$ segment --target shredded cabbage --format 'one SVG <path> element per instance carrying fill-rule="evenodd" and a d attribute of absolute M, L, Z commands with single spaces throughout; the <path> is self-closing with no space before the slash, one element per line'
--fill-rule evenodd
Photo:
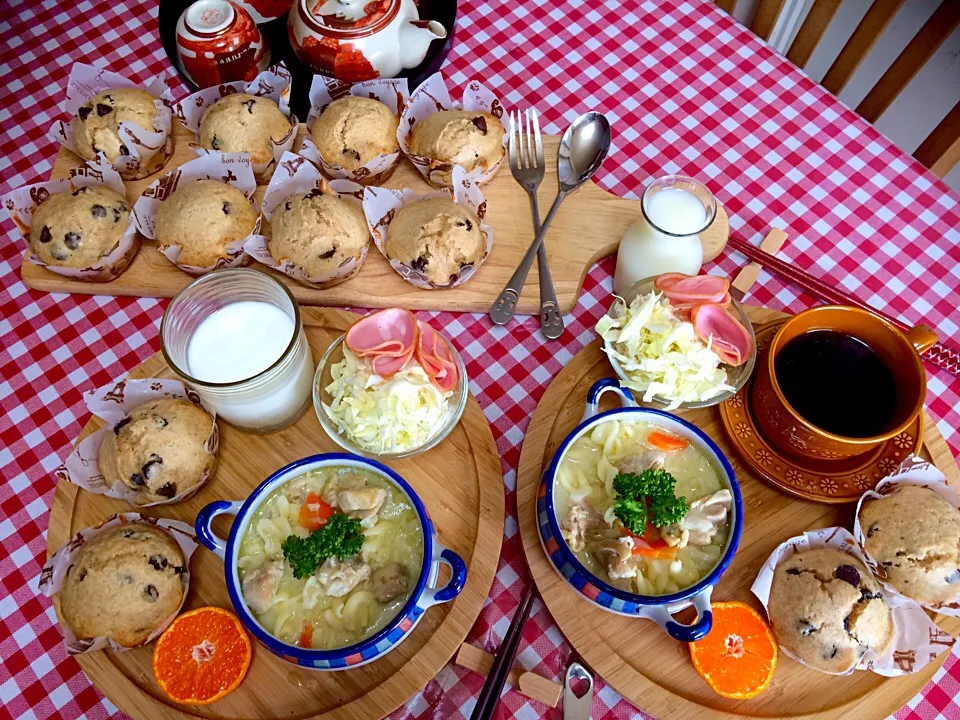
<path fill-rule="evenodd" d="M 604 353 L 631 378 L 621 384 L 642 394 L 644 402 L 650 402 L 654 397 L 667 403 L 666 409 L 673 410 L 685 402 L 705 401 L 733 389 L 727 382 L 727 375 L 718 356 L 711 348 L 712 342 L 705 343 L 697 335 L 692 323 L 677 316 L 670 302 L 657 291 L 638 296 L 627 306 L 623 299 L 617 298 L 609 314 L 599 320 L 595 329 L 604 341 Z"/>
<path fill-rule="evenodd" d="M 344 347 L 344 359 L 331 367 L 332 382 L 325 388 L 332 398 L 330 404 L 322 404 L 328 416 L 337 424 L 338 430 L 359 446 L 373 453 L 403 452 L 423 445 L 441 430 L 451 411 L 448 401 L 453 392 L 443 393 L 432 385 L 427 374 L 414 359 L 391 378 L 386 379 L 374 374 L 369 364 Z"/>

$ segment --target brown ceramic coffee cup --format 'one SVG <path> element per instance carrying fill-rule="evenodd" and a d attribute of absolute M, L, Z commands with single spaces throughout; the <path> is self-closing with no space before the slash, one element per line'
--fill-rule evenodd
<path fill-rule="evenodd" d="M 755 420 L 768 441 L 779 449 L 796 457 L 809 460 L 838 460 L 860 455 L 892 438 L 911 426 L 922 411 L 926 392 L 926 376 L 919 354 L 936 343 L 936 336 L 930 328 L 922 325 L 904 333 L 887 321 L 872 313 L 859 308 L 844 306 L 821 306 L 801 312 L 782 325 L 773 339 L 765 358 L 757 364 L 757 375 L 751 392 L 751 402 Z M 893 373 L 897 391 L 896 406 L 893 419 L 883 433 L 868 437 L 847 437 L 829 432 L 809 422 L 792 407 L 783 394 L 776 377 L 775 364 L 778 352 L 791 340 L 805 333 L 816 330 L 832 330 L 854 337 L 869 346 Z"/>

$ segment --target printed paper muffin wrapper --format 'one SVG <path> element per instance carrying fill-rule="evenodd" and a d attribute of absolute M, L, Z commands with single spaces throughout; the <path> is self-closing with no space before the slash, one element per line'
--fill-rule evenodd
<path fill-rule="evenodd" d="M 469 179 L 466 172 L 457 165 L 453 170 L 453 198 L 456 203 L 464 205 L 471 209 L 481 221 L 480 229 L 485 239 L 484 253 L 478 262 L 461 268 L 456 279 L 445 285 L 436 284 L 424 273 L 387 255 L 387 238 L 390 224 L 398 210 L 408 204 L 433 197 L 450 197 L 450 191 L 436 191 L 422 194 L 410 189 L 397 190 L 379 187 L 365 187 L 363 195 L 363 209 L 376 247 L 400 276 L 411 284 L 423 289 L 443 289 L 455 287 L 467 281 L 485 261 L 490 254 L 494 242 L 493 228 L 483 222 L 486 210 L 486 201 L 476 182 Z"/>
<path fill-rule="evenodd" d="M 264 195 L 261 213 L 268 221 L 272 219 L 273 212 L 280 204 L 293 195 L 304 194 L 316 189 L 326 192 L 332 191 L 339 197 L 352 202 L 362 203 L 363 187 L 349 180 L 341 179 L 327 181 L 316 166 L 299 155 L 287 151 L 282 157 Z M 250 236 L 243 246 L 244 252 L 258 262 L 282 273 L 305 285 L 319 289 L 331 287 L 352 277 L 358 273 L 366 257 L 369 242 L 357 256 L 349 258 L 336 270 L 322 275 L 308 276 L 305 269 L 290 258 L 277 262 L 269 250 L 269 238 L 263 235 L 256 234 Z"/>
<path fill-rule="evenodd" d="M 503 121 L 505 110 L 499 99 L 492 92 L 479 82 L 472 80 L 464 87 L 462 101 L 458 104 L 451 99 L 449 90 L 441 74 L 436 73 L 423 82 L 411 95 L 407 106 L 400 118 L 397 136 L 401 149 L 423 176 L 427 182 L 436 187 L 450 187 L 440 176 L 452 171 L 453 163 L 434 160 L 414 153 L 411 148 L 412 128 L 418 120 L 442 110 L 484 111 L 492 114 Z M 476 168 L 466 173 L 468 178 L 478 184 L 486 182 L 494 177 L 506 154 L 509 130 L 505 126 L 502 141 L 504 153 L 496 164 L 485 169 Z"/>
<path fill-rule="evenodd" d="M 881 584 L 881 591 L 890 608 L 895 628 L 894 639 L 888 652 L 879 656 L 872 651 L 866 653 L 852 670 L 845 673 L 826 673 L 846 675 L 856 670 L 868 670 L 880 675 L 891 677 L 917 672 L 945 651 L 949 650 L 955 642 L 952 636 L 938 627 L 917 603 L 901 596 L 889 593 Z M 765 562 L 751 588 L 752 593 L 761 601 L 769 617 L 768 604 L 776 566 L 797 552 L 825 548 L 839 550 L 852 556 L 868 567 L 866 558 L 850 532 L 844 528 L 832 527 L 809 532 L 787 540 L 779 545 Z M 781 651 L 804 666 L 812 667 L 781 645 Z"/>
<path fill-rule="evenodd" d="M 156 518 L 138 513 L 113 514 L 98 525 L 79 531 L 69 542 L 54 553 L 44 566 L 39 577 L 38 588 L 45 597 L 51 597 L 60 591 L 67 572 L 83 545 L 100 534 L 118 526 L 139 523 L 163 528 L 179 546 L 184 556 L 186 571 L 180 576 L 183 589 L 183 598 L 179 607 L 147 639 L 143 645 L 153 641 L 169 626 L 181 611 L 188 595 L 190 580 L 190 559 L 198 545 L 193 527 L 185 523 L 173 520 Z M 88 639 L 78 639 L 66 623 L 61 621 L 60 625 L 67 653 L 73 655 L 97 651 L 108 647 L 117 653 L 133 649 L 122 645 L 107 637 L 99 637 Z"/>
<path fill-rule="evenodd" d="M 156 216 L 163 202 L 167 200 L 179 186 L 199 180 L 214 180 L 227 183 L 240 190 L 257 210 L 254 196 L 256 185 L 248 153 L 209 153 L 189 161 L 155 181 L 144 190 L 140 198 L 133 206 L 133 217 L 137 230 L 147 238 L 156 240 Z M 262 221 L 259 215 L 251 234 L 226 245 L 227 256 L 218 260 L 214 265 L 204 267 L 178 263 L 181 245 L 157 246 L 159 251 L 172 263 L 189 274 L 197 276 L 225 267 L 235 267 L 247 264 L 248 258 L 243 251 L 244 244 L 252 235 L 259 234 Z"/>
<path fill-rule="evenodd" d="M 79 442 L 66 459 L 54 472 L 57 479 L 70 482 L 92 493 L 125 500 L 136 507 L 149 507 L 177 503 L 192 497 L 208 480 L 209 476 L 202 477 L 199 483 L 170 499 L 149 503 L 143 502 L 143 495 L 118 481 L 110 485 L 99 468 L 100 449 L 106 435 L 135 408 L 150 401 L 169 398 L 186 400 L 203 408 L 213 419 L 211 431 L 205 443 L 205 450 L 216 456 L 219 448 L 219 434 L 215 413 L 201 401 L 199 395 L 177 380 L 152 378 L 148 379 L 122 380 L 109 386 L 85 393 L 84 400 L 89 412 L 105 421 L 105 425 Z"/>
<path fill-rule="evenodd" d="M 140 245 L 132 212 L 128 226 L 115 247 L 92 266 L 85 268 L 71 268 L 48 264 L 34 255 L 29 246 L 29 238 L 32 216 L 37 207 L 53 193 L 72 192 L 82 187 L 101 185 L 108 187 L 126 198 L 123 182 L 116 170 L 107 163 L 101 153 L 101 163 L 88 163 L 70 171 L 70 178 L 29 185 L 12 190 L 2 198 L 3 206 L 11 219 L 21 232 L 22 240 L 27 251 L 27 260 L 54 273 L 76 279 L 93 282 L 109 282 L 121 274 L 136 255 Z"/>
<path fill-rule="evenodd" d="M 291 76 L 284 64 L 280 63 L 271 67 L 257 75 L 251 82 L 237 81 L 203 89 L 180 100 L 173 105 L 173 110 L 182 123 L 196 135 L 197 142 L 189 145 L 199 156 L 218 155 L 219 151 L 209 150 L 199 146 L 200 123 L 204 113 L 209 106 L 224 97 L 238 92 L 271 99 L 276 102 L 281 112 L 291 120 L 292 126 L 290 132 L 279 142 L 272 141 L 273 158 L 264 163 L 252 163 L 252 169 L 258 183 L 266 183 L 272 175 L 276 165 L 284 153 L 291 150 L 298 133 L 299 121 L 295 115 L 291 115 L 289 104 L 291 85 Z"/>
<path fill-rule="evenodd" d="M 860 511 L 865 500 L 878 499 L 889 494 L 899 486 L 912 485 L 928 488 L 935 492 L 954 507 L 960 509 L 960 498 L 954 488 L 950 487 L 945 477 L 932 463 L 912 454 L 905 459 L 893 473 L 879 482 L 874 489 L 866 492 L 858 501 L 854 523 L 854 536 L 865 556 L 867 565 L 875 576 L 891 594 L 904 597 L 901 592 L 888 582 L 886 572 L 866 549 L 864 533 L 859 520 Z M 951 600 L 936 604 L 929 604 L 917 601 L 921 605 L 944 615 L 960 617 L 960 593 Z"/>
<path fill-rule="evenodd" d="M 146 83 L 136 83 L 122 75 L 83 63 L 74 63 L 68 81 L 64 110 L 71 116 L 69 121 L 57 120 L 50 129 L 50 136 L 69 150 L 76 153 L 72 123 L 78 109 L 95 95 L 105 90 L 127 88 L 144 90 L 153 96 L 157 113 L 153 121 L 154 133 L 131 122 L 120 122 L 119 127 L 119 136 L 130 152 L 128 156 L 121 156 L 116 168 L 125 179 L 137 179 L 145 177 L 162 167 L 173 154 L 173 140 L 171 130 L 172 110 L 163 98 L 171 92 L 161 76 Z M 162 154 L 163 160 L 159 165 L 154 161 L 158 154 Z"/>
<path fill-rule="evenodd" d="M 311 130 L 316 119 L 332 101 L 348 95 L 377 99 L 393 111 L 398 118 L 406 107 L 409 97 L 406 79 L 401 78 L 372 80 L 351 84 L 320 75 L 314 75 L 309 95 L 311 103 L 306 126 Z M 309 133 L 304 136 L 299 153 L 321 168 L 329 177 L 346 179 L 363 184 L 374 184 L 384 179 L 397 161 L 400 153 L 383 154 L 354 170 L 348 170 L 341 166 L 327 162 L 320 154 Z"/>

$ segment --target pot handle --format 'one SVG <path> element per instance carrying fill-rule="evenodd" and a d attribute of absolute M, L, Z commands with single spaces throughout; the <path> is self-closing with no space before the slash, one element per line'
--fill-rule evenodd
<path fill-rule="evenodd" d="M 467 568 L 463 559 L 456 553 L 442 545 L 434 540 L 434 548 L 432 565 L 445 564 L 451 569 L 451 577 L 443 587 L 425 589 L 419 604 L 425 608 L 450 601 L 460 594 L 464 587 L 467 575 Z"/>
<path fill-rule="evenodd" d="M 217 516 L 223 514 L 237 515 L 243 505 L 243 501 L 232 501 L 218 500 L 207 505 L 198 513 L 195 523 L 195 530 L 198 538 L 202 545 L 217 555 L 221 560 L 225 560 L 226 548 L 226 542 L 214 533 L 212 527 L 212 521 Z"/>
<path fill-rule="evenodd" d="M 711 594 L 712 596 L 713 586 L 709 586 L 698 593 L 693 600 L 693 604 L 698 614 L 697 619 L 694 623 L 687 625 L 677 622 L 665 607 L 659 606 L 643 608 L 639 615 L 655 622 L 674 639 L 683 642 L 693 642 L 704 638 L 710 631 L 712 627 Z"/>
<path fill-rule="evenodd" d="M 929 326 L 925 324 L 915 326 L 904 331 L 907 338 L 919 354 L 922 354 L 938 342 L 937 336 L 934 330 Z"/>
<path fill-rule="evenodd" d="M 605 392 L 612 390 L 616 392 L 620 401 L 622 407 L 639 407 L 629 390 L 622 387 L 617 379 L 613 378 L 606 378 L 598 381 L 593 384 L 588 392 L 587 400 L 584 413 L 580 421 L 583 422 L 597 415 L 599 411 L 598 407 L 600 399 Z"/>

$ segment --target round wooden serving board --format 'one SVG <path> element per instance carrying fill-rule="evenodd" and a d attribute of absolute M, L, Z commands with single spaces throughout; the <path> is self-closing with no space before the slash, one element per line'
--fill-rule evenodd
<path fill-rule="evenodd" d="M 494 247 L 484 264 L 468 282 L 448 290 L 421 290 L 402 279 L 372 245 L 360 272 L 348 281 L 322 290 L 307 287 L 277 273 L 301 304 L 355 307 L 402 307 L 412 309 L 487 312 L 519 264 L 534 235 L 531 206 L 527 194 L 513 178 L 506 159 L 495 177 L 481 187 L 488 204 L 485 221 L 494 228 Z M 568 314 L 575 307 L 586 273 L 597 260 L 615 253 L 626 229 L 640 217 L 640 201 L 616 197 L 593 182 L 588 182 L 564 201 L 551 224 L 545 243 L 552 277 L 561 311 Z M 90 283 L 58 275 L 24 260 L 20 272 L 27 287 L 51 292 L 158 297 L 172 297 L 193 279 L 162 256 L 153 241 L 145 240 L 133 262 L 117 279 L 107 283 Z M 125 182 L 128 200 L 134 204 L 144 189 L 159 177 L 197 156 L 189 146 L 196 138 L 176 120 L 174 124 L 175 152 L 163 171 L 143 179 Z M 557 159 L 560 137 L 543 136 L 547 172 L 538 194 L 542 214 L 552 203 L 558 190 Z M 706 262 L 718 256 L 726 245 L 729 233 L 728 217 L 720 205 L 715 222 L 701 235 Z M 432 190 L 410 162 L 401 156 L 391 177 L 382 184 L 391 188 L 410 188 L 422 193 Z M 540 311 L 537 271 L 529 274 L 516 311 L 521 314 L 536 314 Z M 61 147 L 50 179 L 66 178 L 82 162 L 77 155 Z M 262 201 L 265 186 L 258 187 L 256 201 Z M 305 124 L 301 124 L 301 135 L 306 134 Z"/>
<path fill-rule="evenodd" d="M 541 548 L 536 521 L 536 492 L 541 473 L 566 435 L 579 423 L 589 387 L 598 379 L 614 376 L 598 340 L 581 351 L 555 378 L 541 400 L 529 425 L 520 456 L 517 486 L 520 530 L 528 563 L 542 598 L 571 645 L 599 675 L 636 706 L 663 720 L 702 720 L 708 718 L 885 718 L 905 704 L 932 678 L 947 653 L 918 673 L 890 679 L 863 670 L 846 677 L 830 676 L 803 666 L 782 654 L 770 688 L 752 700 L 733 701 L 717 696 L 694 671 L 686 645 L 672 640 L 651 621 L 617 616 L 591 605 L 558 576 Z M 827 505 L 805 501 L 783 493 L 752 475 L 736 454 L 723 429 L 716 407 L 683 413 L 684 417 L 708 433 L 729 457 L 740 481 L 745 509 L 745 527 L 735 559 L 714 590 L 713 601 L 742 600 L 763 611 L 749 589 L 763 561 L 785 539 L 807 530 L 836 525 L 851 527 L 854 505 Z M 953 483 L 960 483 L 960 470 L 934 424 L 925 416 L 924 451 Z M 767 322 L 783 315 L 772 310 L 746 307 L 754 324 Z M 960 618 L 938 617 L 940 626 L 955 635 L 960 631 Z M 615 399 L 605 398 L 604 409 L 615 407 Z"/>
<path fill-rule="evenodd" d="M 496 569 L 504 528 L 504 497 L 501 466 L 493 436 L 476 400 L 471 397 L 459 425 L 439 446 L 419 456 L 387 463 L 415 487 L 434 521 L 441 541 L 463 557 L 469 567 L 466 587 L 453 602 L 430 609 L 408 639 L 384 658 L 365 666 L 338 672 L 314 672 L 289 664 L 256 645 L 250 671 L 236 692 L 204 708 L 172 704 L 157 687 L 151 671 L 152 645 L 124 653 L 104 651 L 76 656 L 84 671 L 98 689 L 126 713 L 135 718 L 210 718 L 257 719 L 344 718 L 360 720 L 383 717 L 405 702 L 431 680 L 456 652 L 474 623 L 489 592 Z M 143 512 L 193 523 L 198 510 L 215 499 L 243 499 L 269 474 L 293 460 L 315 453 L 342 451 L 326 436 L 311 408 L 297 423 L 284 431 L 264 436 L 248 435 L 220 421 L 220 464 L 214 477 L 193 498 L 183 503 L 147 509 Z M 76 531 L 95 524 L 112 514 L 132 510 L 125 502 L 90 493 L 61 481 L 55 493 L 48 534 L 48 554 L 65 544 Z M 185 610 L 208 605 L 232 608 L 225 588 L 223 565 L 215 555 L 201 547 L 191 559 L 191 587 Z M 359 317 L 344 311 L 301 308 L 315 363 L 326 348 Z M 132 371 L 130 377 L 174 377 L 159 353 Z M 215 524 L 216 532 L 225 537 L 231 520 L 221 517 Z M 101 425 L 100 421 L 92 418 L 81 434 L 81 439 Z"/>

